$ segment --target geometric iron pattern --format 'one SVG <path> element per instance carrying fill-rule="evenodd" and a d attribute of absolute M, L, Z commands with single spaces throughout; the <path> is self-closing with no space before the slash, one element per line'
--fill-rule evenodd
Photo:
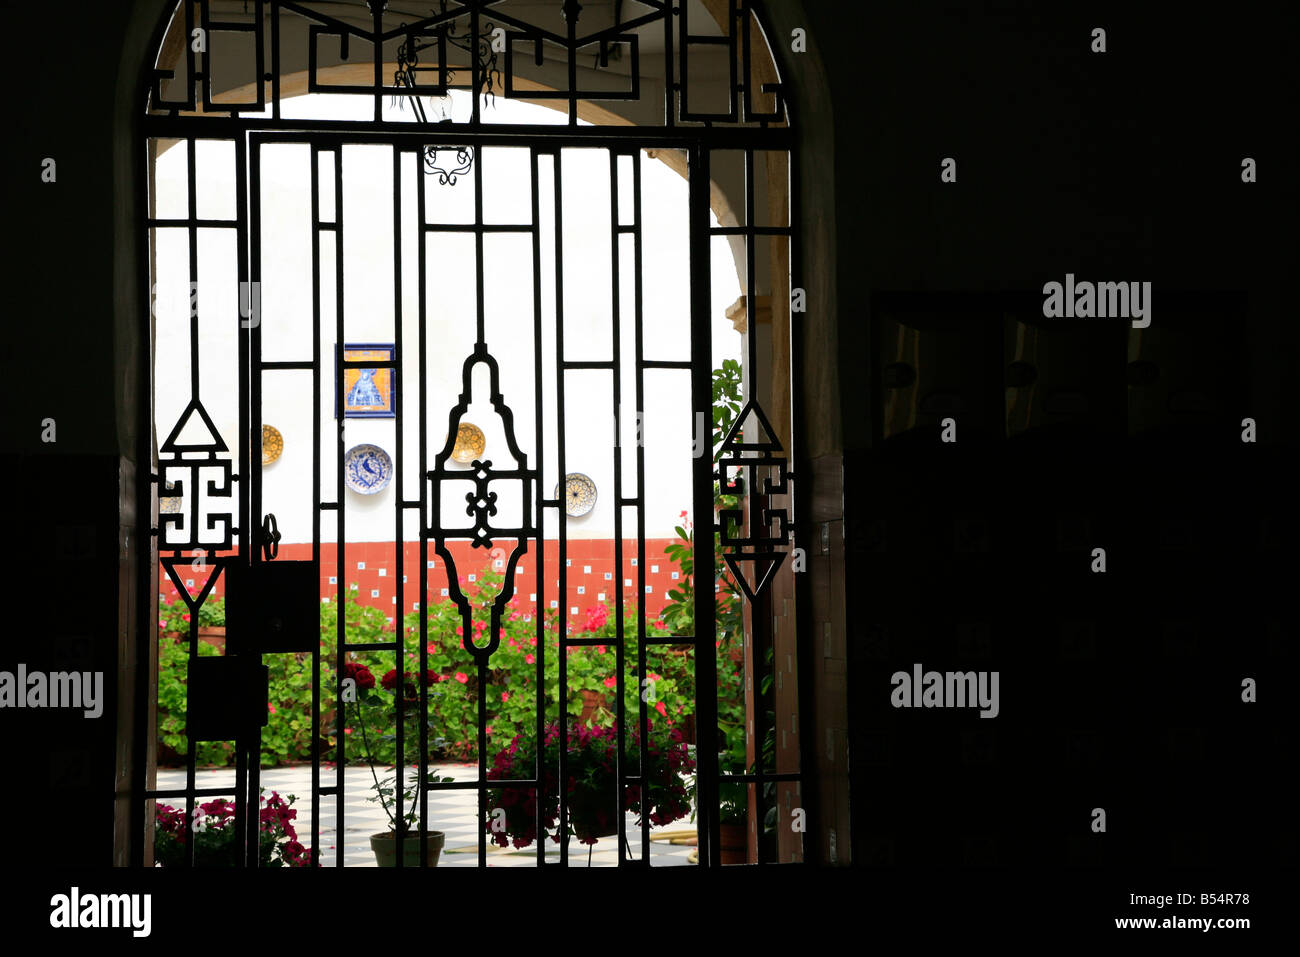
<path fill-rule="evenodd" d="M 276 64 L 306 64 L 306 92 L 351 95 L 372 99 L 376 121 L 383 117 L 382 102 L 444 96 L 454 89 L 521 99 L 567 101 L 570 126 L 577 124 L 579 101 L 641 100 L 646 89 L 661 94 L 665 124 L 784 126 L 787 120 L 783 85 L 769 68 L 770 56 L 751 1 L 728 0 L 723 35 L 685 0 L 645 0 L 600 4 L 563 0 L 546 3 L 505 0 L 437 0 L 439 6 L 418 19 L 385 0 L 349 4 L 311 0 L 251 0 L 242 4 L 212 0 L 181 4 L 154 72 L 149 108 L 154 114 L 229 117 L 270 112 L 271 120 L 281 119 L 282 83 Z M 224 49 L 253 50 L 252 62 L 240 63 L 243 93 L 236 97 L 213 90 L 209 79 L 232 67 L 213 64 Z M 692 100 L 692 80 L 706 72 L 727 78 L 725 94 L 707 107 Z M 374 65 L 368 70 L 331 80 L 330 67 Z M 549 84 L 530 82 L 545 64 L 555 77 Z M 470 126 L 480 124 L 480 95 L 475 95 Z M 643 47 L 652 37 L 660 49 L 643 55 Z M 190 42 L 200 29 L 206 43 Z"/>
<path fill-rule="evenodd" d="M 499 366 L 481 339 L 463 365 L 463 390 L 449 415 L 448 437 L 427 476 L 430 486 L 429 524 L 425 531 L 447 567 L 449 595 L 461 614 L 463 645 L 483 667 L 499 645 L 502 617 L 515 592 L 515 571 L 519 558 L 527 552 L 528 539 L 538 533 L 532 513 L 533 489 L 539 478 L 538 470 L 528 468 L 527 455 L 518 447 L 512 412 L 499 391 Z M 516 543 L 507 561 L 501 590 L 493 604 L 486 646 L 475 645 L 471 602 L 461 589 L 455 559 L 445 544 L 452 539 L 470 539 L 473 547 L 491 551 L 495 539 L 512 538 Z M 473 459 L 469 470 L 448 468 L 447 464 L 454 452 L 462 418 L 473 400 L 473 371 L 481 363 L 490 371 L 490 402 L 503 423 L 506 443 L 516 467 L 497 469 L 489 459 Z M 465 514 L 472 519 L 472 525 L 445 527 L 441 521 L 444 487 L 454 484 L 463 488 L 467 480 L 474 482 L 474 490 L 464 493 Z M 518 489 L 522 518 L 520 525 L 506 528 L 491 521 L 498 513 L 498 493 L 490 487 L 496 481 Z"/>
<path fill-rule="evenodd" d="M 748 486 L 749 534 L 733 534 L 733 528 L 745 528 L 745 510 L 741 508 L 719 510 L 720 543 L 731 550 L 724 553 L 724 559 L 751 603 L 762 592 L 786 557 L 785 552 L 775 550 L 788 544 L 793 528 L 787 509 L 768 507 L 765 503 L 766 495 L 787 494 L 789 476 L 786 456 L 780 454 L 783 449 L 760 406 L 752 399 L 744 408 L 725 437 L 718 454 L 718 481 L 723 495 L 742 495 Z M 766 441 L 744 441 L 743 432 L 746 420 L 752 418 L 767 437 Z M 752 562 L 752 574 L 748 577 L 741 566 Z M 741 470 L 748 471 L 748 482 L 742 479 Z M 759 495 L 759 478 L 763 489 Z"/>

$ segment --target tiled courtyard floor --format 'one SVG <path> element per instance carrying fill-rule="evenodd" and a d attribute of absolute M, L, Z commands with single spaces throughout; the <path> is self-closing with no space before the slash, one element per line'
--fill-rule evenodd
<path fill-rule="evenodd" d="M 337 829 L 336 795 L 323 795 L 320 810 L 320 861 L 323 867 L 337 866 L 339 844 L 343 850 L 342 862 L 345 867 L 376 867 L 369 841 L 370 835 L 388 830 L 388 821 L 380 804 L 366 799 L 373 795 L 371 772 L 366 766 L 346 768 L 343 837 Z M 429 811 L 432 827 L 447 834 L 438 867 L 478 867 L 477 791 L 469 789 L 429 792 Z M 295 825 L 301 843 L 310 846 L 312 821 L 310 765 L 261 770 L 261 783 L 267 796 L 273 791 L 298 797 L 293 806 L 298 812 Z M 694 826 L 687 817 L 666 827 L 651 827 L 650 862 L 652 866 L 689 865 L 695 842 L 675 844 L 654 837 L 693 830 Z M 523 850 L 496 847 L 488 843 L 487 866 L 536 866 L 536 845 Z M 197 788 L 230 787 L 234 793 L 235 775 L 234 769 L 198 770 L 196 777 Z M 595 844 L 590 857 L 591 866 L 617 866 L 616 838 L 605 838 Z M 157 773 L 158 789 L 184 788 L 185 770 L 161 769 Z M 476 779 L 477 766 L 445 764 L 438 766 L 439 773 L 459 781 Z M 627 832 L 631 858 L 641 858 L 640 830 L 633 814 L 627 814 Z M 585 866 L 588 856 L 588 847 L 571 838 L 569 846 L 570 866 Z M 333 786 L 337 772 L 333 767 L 321 766 L 321 787 Z M 559 860 L 559 846 L 548 840 L 547 858 Z M 161 803 L 183 806 L 183 799 L 159 799 Z M 378 769 L 382 781 L 385 769 Z"/>

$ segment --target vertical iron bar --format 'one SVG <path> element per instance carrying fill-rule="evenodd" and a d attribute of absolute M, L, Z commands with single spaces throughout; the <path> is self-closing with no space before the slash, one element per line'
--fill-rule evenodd
<path fill-rule="evenodd" d="M 372 27 L 374 39 L 373 48 L 374 122 L 379 123 L 383 121 L 382 112 L 383 62 L 383 14 L 388 2 L 373 2 L 369 4 L 372 12 Z M 399 847 L 398 856 L 399 862 L 402 855 Z"/>
<path fill-rule="evenodd" d="M 715 640 L 716 622 L 715 569 L 712 454 L 699 447 L 693 469 L 695 607 L 694 611 L 697 689 L 706 689 L 700 698 L 698 728 L 702 728 L 706 746 L 697 746 L 700 841 L 700 862 L 712 867 L 720 864 L 717 792 L 718 785 L 717 726 L 717 668 Z M 710 304 L 709 221 L 710 155 L 698 142 L 691 147 L 689 172 L 691 311 L 691 367 L 692 417 L 712 408 Z M 710 575 L 701 586 L 701 576 Z"/>
<path fill-rule="evenodd" d="M 280 56 L 280 0 L 271 0 L 271 25 L 272 37 L 271 42 L 272 52 L 271 76 L 272 90 L 272 114 L 273 120 L 277 121 L 281 119 L 280 104 L 281 79 Z"/>
<path fill-rule="evenodd" d="M 310 147 L 312 295 L 313 373 L 312 382 L 312 404 L 313 426 L 312 445 L 313 467 L 312 560 L 319 574 L 321 558 L 321 406 L 320 400 L 321 350 L 320 280 L 321 276 L 320 247 L 321 239 L 319 189 L 319 147 L 313 142 Z M 320 769 L 321 647 L 318 639 L 312 653 L 313 678 L 312 683 L 312 868 L 320 865 Z M 336 737 L 341 737 L 345 716 L 336 710 Z M 335 683 L 341 685 L 342 673 L 337 673 Z"/>
<path fill-rule="evenodd" d="M 766 590 L 751 606 L 751 633 L 745 637 L 751 645 L 749 660 L 752 671 L 746 676 L 753 708 L 754 770 L 757 782 L 746 786 L 746 792 L 752 789 L 756 798 L 757 818 L 755 850 L 758 863 L 763 863 L 762 823 L 764 816 L 763 742 L 765 735 L 765 707 L 761 691 L 766 649 L 771 640 L 770 590 Z M 750 386 L 748 400 L 757 404 L 759 400 L 757 353 L 756 345 L 758 335 L 757 308 L 755 202 L 756 185 L 754 151 L 746 148 L 744 157 L 746 289 L 746 305 L 748 316 L 746 327 L 746 368 Z M 755 535 L 754 522 L 760 514 L 756 477 L 752 487 L 745 489 L 749 507 L 749 527 L 741 533 Z M 756 559 L 754 573 L 757 581 L 760 570 Z"/>
<path fill-rule="evenodd" d="M 409 835 L 400 828 L 404 820 L 405 750 L 405 639 L 402 621 L 404 556 L 403 552 L 404 516 L 403 474 L 405 467 L 403 452 L 403 414 L 401 365 L 404 359 L 402 338 L 401 253 L 401 186 L 400 151 L 395 143 L 390 146 L 392 157 L 393 228 L 394 364 L 390 370 L 391 392 L 394 404 L 395 456 L 394 470 L 395 546 L 396 557 L 395 584 L 396 607 L 393 618 L 395 639 L 395 664 L 398 692 L 395 696 L 396 712 L 396 755 L 397 773 L 394 798 L 399 829 L 394 867 L 404 868 L 405 848 Z M 419 849 L 422 868 L 427 849 L 427 838 L 422 818 Z M 423 674 L 417 678 L 416 687 L 423 686 Z"/>
<path fill-rule="evenodd" d="M 252 463 L 251 448 L 261 448 L 263 378 L 261 326 L 259 322 L 249 326 L 250 353 L 249 422 L 240 444 L 248 450 L 248 466 L 250 496 L 250 525 L 258 527 L 257 517 L 263 515 L 263 480 L 260 457 L 255 468 Z M 248 816 L 251 832 L 248 836 L 248 867 L 257 867 L 260 829 L 260 723 L 247 729 L 248 784 L 249 808 Z M 254 638 L 250 634 L 239 652 L 250 657 L 245 669 L 261 662 Z M 261 215 L 259 197 L 257 221 L 254 225 L 256 248 L 256 275 L 260 278 L 260 237 Z M 251 539 L 250 568 L 262 563 L 262 556 L 255 534 Z M 257 169 L 258 177 L 253 189 L 260 190 L 260 162 Z M 253 301 L 250 288 L 250 313 Z"/>
<path fill-rule="evenodd" d="M 566 3 L 564 7 L 567 37 L 566 51 L 567 55 L 568 109 L 568 125 L 575 128 L 578 124 L 577 95 L 577 54 L 576 45 L 578 12 L 580 8 L 577 3 Z"/>
<path fill-rule="evenodd" d="M 241 318 L 237 334 L 238 349 L 239 443 L 239 555 L 236 561 L 241 572 L 246 570 L 254 543 L 251 533 L 252 460 L 250 439 L 253 414 L 250 389 L 251 337 L 252 326 Z M 247 134 L 236 137 L 236 191 L 237 213 L 241 226 L 237 231 L 237 259 L 241 282 L 247 281 L 249 319 L 254 315 L 255 289 L 260 281 L 260 194 L 260 152 L 253 158 L 252 221 L 248 218 L 249 191 L 245 174 L 249 164 Z M 236 800 L 237 845 L 247 854 L 247 826 L 251 815 L 249 811 L 244 749 L 237 747 Z M 235 635 L 234 640 L 247 642 L 247 636 Z M 228 586 L 230 579 L 228 567 L 224 572 Z"/>
<path fill-rule="evenodd" d="M 636 389 L 637 414 L 642 417 L 645 407 L 643 319 L 643 277 L 642 264 L 643 246 L 641 192 L 642 152 L 633 152 L 634 263 L 634 300 Z M 638 604 L 638 633 L 637 666 L 639 676 L 647 672 L 646 650 L 645 569 L 646 565 L 645 526 L 645 457 L 643 436 L 638 422 L 637 452 L 637 541 L 638 595 L 642 597 Z M 646 705 L 637 695 L 640 742 L 638 758 L 642 776 L 643 811 L 641 829 L 643 856 L 648 865 L 650 844 L 649 835 L 649 816 L 643 812 L 648 800 L 644 770 L 648 765 L 648 717 Z"/>
<path fill-rule="evenodd" d="M 535 490 L 537 523 L 536 534 L 537 545 L 534 612 L 536 636 L 535 675 L 535 759 L 534 776 L 536 780 L 537 866 L 544 867 L 546 834 L 542 814 L 546 805 L 544 755 L 545 723 L 545 652 L 546 642 L 543 607 L 545 599 L 544 559 L 545 545 L 543 372 L 542 356 L 543 342 L 542 309 L 540 197 L 540 154 L 535 145 L 530 151 L 534 317 L 534 375 L 535 437 L 537 481 Z"/>
<path fill-rule="evenodd" d="M 255 26 L 254 30 L 255 42 L 255 61 L 257 69 L 257 102 L 262 108 L 259 112 L 265 109 L 266 86 L 264 81 L 264 77 L 266 72 L 265 53 L 266 40 L 265 35 L 265 0 L 256 0 L 255 7 Z"/>
<path fill-rule="evenodd" d="M 190 137 L 185 140 L 187 148 L 187 213 L 189 221 L 186 228 L 188 243 L 191 402 L 199 402 L 199 366 L 197 300 L 196 291 L 197 273 L 196 176 L 195 139 Z M 187 695 L 186 710 L 187 752 L 187 822 L 186 865 L 193 868 L 194 858 L 194 815 L 196 779 L 196 744 L 191 733 L 192 723 L 191 702 Z M 198 629 L 197 614 L 191 614 L 189 633 L 189 666 L 198 658 Z M 198 491 L 197 486 L 190 493 L 191 542 L 198 543 Z M 193 469 L 190 473 L 196 486 L 198 482 L 198 471 Z"/>
<path fill-rule="evenodd" d="M 741 68 L 744 95 L 738 104 L 739 116 L 741 122 L 748 122 L 750 117 L 754 112 L 754 92 L 752 88 L 753 70 L 750 36 L 753 26 L 750 9 L 746 9 L 741 18 L 743 22 L 743 29 L 740 33 L 740 46 L 742 59 Z"/>
<path fill-rule="evenodd" d="M 480 81 L 479 64 L 480 21 L 479 4 L 473 4 L 470 8 L 470 29 L 469 36 L 472 48 L 469 54 L 471 70 L 471 125 L 476 126 L 481 122 L 479 97 L 478 93 Z M 476 151 L 481 159 L 481 151 L 479 147 Z M 440 70 L 444 61 L 440 56 Z"/>
<path fill-rule="evenodd" d="M 426 285 L 425 180 L 422 149 L 417 148 L 414 154 L 416 181 L 416 196 L 417 278 L 419 373 L 418 445 L 420 486 L 420 522 L 419 565 L 420 570 L 419 605 L 421 671 L 428 672 L 428 523 L 425 518 L 428 506 L 427 449 L 427 375 Z M 421 701 L 422 727 L 420 771 L 422 781 L 428 777 L 427 721 L 428 717 L 428 687 L 421 681 Z M 428 788 L 421 790 L 421 820 L 427 830 L 428 812 Z M 422 856 L 427 851 L 422 843 Z"/>
<path fill-rule="evenodd" d="M 567 655 L 568 622 L 567 589 L 567 514 L 566 459 L 564 307 L 562 149 L 557 149 L 554 156 L 554 192 L 556 329 L 556 396 L 557 472 L 560 495 L 558 509 L 558 608 L 557 625 L 558 647 L 558 706 L 560 725 L 559 773 L 557 785 L 559 801 L 559 834 L 561 850 L 561 866 L 568 865 L 568 819 L 567 772 L 568 768 Z"/>
<path fill-rule="evenodd" d="M 611 312 L 612 322 L 612 393 L 614 433 L 613 465 L 614 487 L 614 520 L 616 604 L 616 751 L 615 770 L 616 774 L 615 817 L 617 824 L 618 861 L 620 867 L 628 863 L 626 852 L 626 815 L 623 811 L 626 793 L 625 741 L 626 737 L 625 710 L 625 638 L 623 570 L 622 482 L 621 443 L 621 349 L 620 252 L 618 168 L 619 153 L 611 149 L 609 153 L 610 171 Z M 641 796 L 643 810 L 646 797 L 644 767 L 642 770 Z M 644 861 L 647 849 L 643 844 L 642 855 Z"/>
<path fill-rule="evenodd" d="M 738 74 L 738 37 L 740 28 L 737 22 L 741 19 L 737 12 L 737 0 L 729 0 L 728 22 L 726 27 L 728 36 L 729 93 L 728 97 L 729 103 L 729 122 L 737 122 L 739 118 L 741 109 L 740 98 L 737 91 L 739 81 Z M 746 76 L 746 88 L 748 84 Z"/>
<path fill-rule="evenodd" d="M 665 0 L 664 14 L 665 96 L 665 125 L 670 128 L 676 125 L 676 98 L 674 94 L 676 86 L 676 65 L 674 51 L 673 17 L 674 13 L 673 4 L 674 0 Z"/>
<path fill-rule="evenodd" d="M 337 516 L 336 567 L 340 591 L 343 596 L 339 603 L 336 625 L 336 675 L 343 675 L 345 659 L 346 627 L 346 606 L 350 590 L 345 590 L 346 573 L 346 487 L 344 479 L 344 434 L 345 412 L 343 403 L 344 311 L 343 231 L 344 225 L 342 180 L 343 146 L 337 143 L 333 148 L 334 210 L 335 352 L 336 480 Z M 343 868 L 346 841 L 345 822 L 345 796 L 346 736 L 340 726 L 336 735 L 336 866 Z M 345 713 L 341 682 L 336 682 L 336 714 L 342 717 Z"/>
<path fill-rule="evenodd" d="M 476 304 L 476 352 L 486 353 L 484 289 L 484 274 L 485 270 L 483 216 L 484 150 L 481 146 L 476 151 L 476 164 L 473 172 L 474 188 L 474 221 Z M 486 867 L 486 831 L 482 823 L 486 817 L 487 734 L 486 687 L 488 676 L 486 658 L 476 657 L 478 672 L 477 690 L 478 694 L 478 786 L 477 790 L 479 863 L 480 867 Z M 477 36 L 477 9 L 474 13 L 474 36 Z M 472 629 L 465 637 L 467 642 L 472 642 Z M 470 58 L 477 64 L 476 54 Z M 477 107 L 477 93 L 474 100 Z"/>

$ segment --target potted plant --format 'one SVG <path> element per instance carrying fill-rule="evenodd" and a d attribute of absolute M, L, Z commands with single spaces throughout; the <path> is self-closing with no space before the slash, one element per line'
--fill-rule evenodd
<path fill-rule="evenodd" d="M 720 858 L 723 865 L 748 863 L 748 785 L 743 782 L 727 781 L 725 775 L 746 772 L 742 743 L 738 748 L 733 748 L 719 756 L 719 770 L 723 776 L 719 782 L 719 818 Z"/>
<path fill-rule="evenodd" d="M 390 823 L 390 830 L 369 836 L 371 847 L 379 867 L 394 867 L 400 849 L 404 867 L 420 867 L 421 834 L 426 835 L 424 865 L 436 867 L 445 841 L 445 833 L 437 830 L 424 830 L 420 825 L 420 799 L 431 785 L 453 781 L 452 777 L 439 775 L 433 768 L 424 776 L 408 773 L 407 767 L 394 768 L 392 774 L 380 778 L 368 727 L 373 720 L 378 727 L 384 727 L 393 711 L 395 697 L 400 688 L 404 704 L 403 719 L 408 725 L 407 740 L 416 741 L 421 714 L 417 682 L 426 687 L 437 683 L 440 677 L 430 670 L 418 676 L 406 671 L 399 680 L 395 669 L 386 674 L 379 683 L 380 687 L 394 695 L 392 701 L 377 689 L 373 674 L 365 665 L 345 663 L 343 677 L 355 681 L 356 700 L 344 706 L 353 713 L 355 726 L 359 729 L 367 763 L 372 773 L 374 795 L 367 800 L 380 803 Z M 397 787 L 402 789 L 402 814 L 397 813 Z M 382 734 L 380 739 L 392 739 L 395 735 Z"/>
<path fill-rule="evenodd" d="M 566 757 L 567 832 L 590 849 L 602 838 L 617 834 L 619 803 L 616 796 L 616 776 L 617 727 L 577 727 L 570 732 Z M 544 798 L 539 822 L 537 789 L 501 788 L 488 791 L 490 814 L 486 824 L 493 842 L 500 846 L 528 847 L 544 829 L 558 844 L 560 725 L 556 722 L 547 727 L 542 748 L 542 777 Z M 666 825 L 687 815 L 691 809 L 685 778 L 695 767 L 679 729 L 656 733 L 653 721 L 649 724 L 647 780 L 652 782 L 647 800 L 643 800 L 640 786 L 627 786 L 621 809 L 636 813 L 638 827 L 646 816 L 653 825 Z M 535 744 L 521 735 L 496 755 L 488 779 L 529 777 L 537 761 Z M 639 728 L 627 736 L 628 774 L 636 774 L 640 749 Z"/>
<path fill-rule="evenodd" d="M 283 798 L 276 791 L 268 798 L 262 795 L 259 819 L 259 866 L 264 867 L 306 867 L 311 865 L 311 851 L 299 842 L 292 822 L 298 812 L 292 806 L 296 798 L 293 794 Z M 236 841 L 236 805 L 223 797 L 196 806 L 193 831 L 195 844 L 194 867 L 237 867 L 239 862 L 239 851 Z M 154 848 L 156 867 L 184 867 L 189 833 L 184 810 L 158 803 L 155 814 L 156 824 Z"/>

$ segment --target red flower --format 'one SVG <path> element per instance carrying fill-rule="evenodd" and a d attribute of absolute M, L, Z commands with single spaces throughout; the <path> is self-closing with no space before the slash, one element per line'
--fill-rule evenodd
<path fill-rule="evenodd" d="M 505 691 L 501 691 L 501 699 L 503 703 L 509 701 L 509 693 Z"/>
<path fill-rule="evenodd" d="M 588 607 L 587 614 L 586 627 L 588 631 L 596 631 L 605 625 L 608 617 L 608 609 L 604 604 Z"/>
<path fill-rule="evenodd" d="M 395 689 L 397 682 L 397 673 L 395 669 L 392 669 L 385 674 L 381 680 L 381 684 L 383 688 L 390 691 Z"/>
<path fill-rule="evenodd" d="M 468 677 L 465 673 L 461 672 L 457 672 L 454 679 L 463 684 L 467 683 Z"/>
<path fill-rule="evenodd" d="M 370 689 L 375 686 L 374 676 L 366 666 L 351 662 L 345 662 L 343 669 L 344 678 L 350 678 L 354 680 L 358 688 Z"/>
<path fill-rule="evenodd" d="M 604 680 L 604 684 L 606 688 L 614 688 L 617 682 L 617 676 L 611 676 Z"/>
<path fill-rule="evenodd" d="M 656 709 L 661 715 L 666 716 L 667 712 L 664 702 L 660 701 L 655 704 Z"/>

